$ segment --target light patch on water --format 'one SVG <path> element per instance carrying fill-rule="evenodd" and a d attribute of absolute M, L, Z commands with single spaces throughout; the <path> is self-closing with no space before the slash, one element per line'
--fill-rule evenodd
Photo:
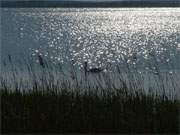
<path fill-rule="evenodd" d="M 9 9 L 3 12 L 10 12 L 14 18 L 12 18 L 19 29 L 21 34 L 19 44 L 23 44 L 28 38 L 32 39 L 29 44 L 37 44 L 37 46 L 30 47 L 32 56 L 37 58 L 37 55 L 42 54 L 47 60 L 48 58 L 57 63 L 62 63 L 62 64 L 73 61 L 74 65 L 81 68 L 84 62 L 87 61 L 90 67 L 99 67 L 106 68 L 110 65 L 118 65 L 122 66 L 126 64 L 132 65 L 134 67 L 143 68 L 156 65 L 163 67 L 171 66 L 177 69 L 177 56 L 179 55 L 178 51 L 180 47 L 180 8 L 127 8 L 119 9 L 113 9 Z"/>
<path fill-rule="evenodd" d="M 177 50 L 180 50 L 180 43 L 178 43 L 177 46 Z"/>

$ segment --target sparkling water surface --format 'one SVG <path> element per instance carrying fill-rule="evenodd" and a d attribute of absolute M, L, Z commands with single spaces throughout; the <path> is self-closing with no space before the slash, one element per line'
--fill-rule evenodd
<path fill-rule="evenodd" d="M 83 63 L 87 61 L 90 68 L 97 67 L 107 68 L 110 65 L 120 65 L 123 67 L 124 64 L 128 63 L 140 68 L 148 68 L 149 62 L 151 63 L 155 61 L 161 68 L 167 68 L 170 64 L 171 68 L 179 69 L 180 34 L 180 8 L 105 8 L 95 8 L 91 9 L 87 8 L 80 8 L 82 9 L 74 8 L 70 9 L 62 8 L 52 9 L 54 8 L 35 8 L 25 9 L 21 8 L 15 9 L 10 9 L 1 9 L 2 13 L 1 14 L 2 17 L 1 28 L 2 45 L 1 50 L 3 59 L 9 54 L 18 59 L 28 56 L 35 57 L 39 55 L 56 63 L 65 63 L 72 61 L 75 66 L 79 68 L 83 68 Z"/>
<path fill-rule="evenodd" d="M 88 62 L 88 68 L 100 68 L 111 74 L 109 77 L 103 74 L 105 81 L 101 77 L 101 73 L 97 79 L 95 75 L 91 80 L 98 79 L 105 87 L 107 83 L 113 82 L 117 88 L 121 88 L 121 84 L 118 80 L 119 76 L 114 68 L 119 67 L 121 74 L 121 79 L 125 80 L 127 84 L 132 82 L 138 84 L 139 89 L 143 88 L 147 90 L 153 89 L 154 91 L 158 91 L 162 89 L 162 84 L 168 92 L 173 93 L 173 95 L 179 95 L 180 65 L 180 8 L 78 8 L 55 8 L 2 8 L 1 11 L 1 25 L 0 29 L 1 33 L 1 71 L 9 71 L 7 72 L 1 72 L 10 83 L 8 84 L 13 84 L 13 73 L 9 72 L 11 69 L 14 73 L 14 65 L 16 65 L 20 71 L 17 75 L 21 85 L 24 80 L 23 86 L 27 88 L 31 87 L 34 81 L 21 67 L 30 63 L 37 63 L 37 65 L 41 64 L 39 57 L 40 57 L 52 64 L 64 66 L 64 70 L 68 69 L 68 67 L 76 69 L 84 75 L 84 66 L 84 62 Z M 58 82 L 62 77 L 56 69 L 52 72 L 55 77 L 54 83 Z M 71 69 L 68 75 L 73 86 L 74 81 L 73 78 L 74 74 Z M 129 76 L 130 70 L 137 77 L 141 77 L 136 80 Z M 44 73 L 43 71 L 39 73 L 38 68 L 35 69 L 33 74 Z M 6 63 L 8 61 L 13 64 L 8 67 Z M 83 76 L 81 74 L 77 77 L 84 80 Z M 122 72 L 123 69 L 127 69 L 126 73 Z M 159 71 L 163 71 L 163 74 L 159 75 Z M 115 71 L 114 74 L 110 72 Z"/>

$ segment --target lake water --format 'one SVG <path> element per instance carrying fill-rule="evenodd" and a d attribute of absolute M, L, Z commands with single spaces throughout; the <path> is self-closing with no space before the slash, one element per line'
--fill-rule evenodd
<path fill-rule="evenodd" d="M 30 56 L 34 57 L 38 54 L 43 56 L 57 63 L 65 63 L 72 60 L 77 67 L 82 67 L 83 61 L 88 61 L 89 67 L 107 67 L 108 63 L 122 65 L 125 63 L 130 63 L 135 64 L 140 67 L 146 67 L 147 61 L 153 61 L 152 56 L 156 57 L 157 62 L 160 66 L 165 67 L 169 65 L 173 68 L 179 69 L 179 58 L 178 58 L 180 47 L 180 8 L 110 8 L 106 9 L 100 8 L 85 8 L 81 9 L 73 8 L 72 9 L 60 8 L 55 9 L 51 8 L 40 8 L 36 9 L 32 8 L 28 9 L 13 9 L 3 8 L 1 11 L 1 46 L 2 60 L 9 54 L 19 59 L 22 57 Z M 138 58 L 135 60 L 132 58 Z"/>
<path fill-rule="evenodd" d="M 82 69 L 84 61 L 87 61 L 89 68 L 99 67 L 107 70 L 111 67 L 116 67 L 117 65 L 122 69 L 126 68 L 128 64 L 132 69 L 136 68 L 142 70 L 153 70 L 157 66 L 162 70 L 169 70 L 169 73 L 180 70 L 180 8 L 67 8 L 20 8 L 1 8 L 1 64 L 8 59 L 8 55 L 11 55 L 15 64 L 23 59 L 30 58 L 32 62 L 37 63 L 39 62 L 36 56 L 42 56 L 43 58 L 56 64 L 69 65 L 66 63 L 71 63 L 78 69 Z M 2 66 L 2 71 L 7 69 Z"/>

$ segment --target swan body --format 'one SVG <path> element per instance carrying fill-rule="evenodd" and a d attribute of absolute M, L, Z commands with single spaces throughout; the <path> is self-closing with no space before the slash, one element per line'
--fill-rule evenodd
<path fill-rule="evenodd" d="M 102 72 L 104 70 L 100 68 L 94 68 L 88 69 L 88 63 L 86 62 L 84 62 L 84 68 L 85 72 L 96 73 Z"/>
<path fill-rule="evenodd" d="M 90 69 L 86 72 L 94 73 L 98 73 L 104 71 L 100 68 L 93 68 L 91 69 Z"/>
<path fill-rule="evenodd" d="M 85 77 L 87 81 L 87 73 L 99 73 L 103 71 L 103 69 L 99 68 L 94 68 L 88 69 L 88 63 L 86 62 L 84 62 L 84 65 Z"/>

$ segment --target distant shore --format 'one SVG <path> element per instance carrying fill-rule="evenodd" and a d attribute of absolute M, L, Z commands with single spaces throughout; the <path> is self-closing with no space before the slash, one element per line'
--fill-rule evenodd
<path fill-rule="evenodd" d="M 78 7 L 80 8 L 83 7 L 96 8 L 94 7 L 104 8 L 109 7 L 113 8 L 120 7 L 180 7 L 180 2 L 179 0 L 175 1 L 154 1 L 118 1 L 100 2 L 96 2 L 74 1 L 40 1 L 42 0 L 36 1 L 19 1 L 21 0 L 15 1 L 8 1 L 2 0 L 0 4 L 0 7 L 5 8 L 42 8 L 50 7 L 54 8 L 63 7 L 69 8 Z"/>

